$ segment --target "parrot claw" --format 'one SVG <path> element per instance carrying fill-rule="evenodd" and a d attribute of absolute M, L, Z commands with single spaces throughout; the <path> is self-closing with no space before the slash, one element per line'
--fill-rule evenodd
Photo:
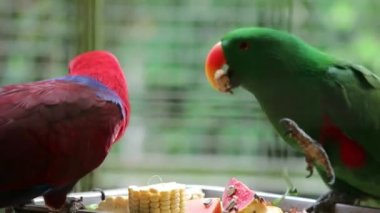
<path fill-rule="evenodd" d="M 313 159 L 306 155 L 305 158 L 305 160 L 307 164 L 306 169 L 309 173 L 306 177 L 306 178 L 310 178 L 313 174 L 314 170 Z"/>
<path fill-rule="evenodd" d="M 56 212 L 63 213 L 75 213 L 79 210 L 81 209 L 85 209 L 85 207 L 83 203 L 82 204 L 83 199 L 81 196 L 78 200 L 78 198 L 71 197 L 67 197 L 66 201 L 64 205 L 61 209 L 57 210 L 56 211 Z"/>
<path fill-rule="evenodd" d="M 359 199 L 358 198 L 343 192 L 333 190 L 321 196 L 313 205 L 306 209 L 306 212 L 311 213 L 327 213 L 334 212 L 336 202 L 337 203 L 341 203 L 350 205 L 354 205 L 358 203 Z"/>
<path fill-rule="evenodd" d="M 100 192 L 101 196 L 101 199 L 102 201 L 106 199 L 106 196 L 104 191 L 100 188 L 93 188 L 92 191 L 96 192 Z"/>
<path fill-rule="evenodd" d="M 309 173 L 306 177 L 306 178 L 310 178 L 313 174 L 313 168 L 311 164 L 306 166 L 308 167 L 306 168 L 309 172 Z"/>
<path fill-rule="evenodd" d="M 296 122 L 288 118 L 284 118 L 279 121 L 280 125 L 284 128 L 285 132 L 284 131 L 285 136 L 291 138 L 297 143 L 301 150 L 304 154 L 307 165 L 306 169 L 310 173 L 305 177 L 311 177 L 313 173 L 314 163 L 320 164 L 325 171 L 327 175 L 328 180 L 328 184 L 332 185 L 335 181 L 335 174 L 327 154 L 324 149 L 317 141 L 312 138 L 301 129 L 296 123 Z"/>

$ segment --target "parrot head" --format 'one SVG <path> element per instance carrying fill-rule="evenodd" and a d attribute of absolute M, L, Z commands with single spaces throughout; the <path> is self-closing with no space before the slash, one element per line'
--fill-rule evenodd
<path fill-rule="evenodd" d="M 129 108 L 128 89 L 126 79 L 123 71 L 117 58 L 110 52 L 97 50 L 98 51 L 91 51 L 83 53 L 77 56 L 70 61 L 69 66 L 69 75 L 78 75 L 87 76 L 92 78 L 100 82 L 118 94 L 123 101 L 128 110 Z"/>
<path fill-rule="evenodd" d="M 233 88 L 241 85 L 246 88 L 264 82 L 268 83 L 271 79 L 280 78 L 288 78 L 294 76 L 299 72 L 306 70 L 320 61 L 325 59 L 325 55 L 314 48 L 308 45 L 296 37 L 288 33 L 272 29 L 264 28 L 253 28 L 241 28 L 228 33 L 216 44 L 212 47 L 207 56 L 205 63 L 205 74 L 208 81 L 213 88 L 222 92 L 231 92 Z M 303 69 L 295 69 L 295 62 L 299 67 L 303 65 Z"/>

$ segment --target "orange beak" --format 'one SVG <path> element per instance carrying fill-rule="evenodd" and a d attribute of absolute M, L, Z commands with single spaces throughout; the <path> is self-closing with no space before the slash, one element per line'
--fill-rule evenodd
<path fill-rule="evenodd" d="M 226 66 L 226 60 L 223 51 L 221 42 L 216 43 L 209 52 L 206 59 L 205 64 L 205 74 L 209 83 L 213 88 L 222 92 L 229 92 L 231 91 L 226 91 L 225 85 L 221 85 L 220 79 L 228 76 L 223 73 L 222 69 L 225 64 Z"/>

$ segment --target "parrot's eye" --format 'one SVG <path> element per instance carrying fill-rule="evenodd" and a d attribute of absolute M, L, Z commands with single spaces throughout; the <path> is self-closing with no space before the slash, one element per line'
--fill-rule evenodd
<path fill-rule="evenodd" d="M 249 43 L 245 41 L 241 42 L 240 41 L 239 48 L 242 50 L 248 50 L 249 48 Z"/>

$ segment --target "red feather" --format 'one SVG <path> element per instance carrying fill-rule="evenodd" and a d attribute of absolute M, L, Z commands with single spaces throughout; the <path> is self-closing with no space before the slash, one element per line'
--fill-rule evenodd
<path fill-rule="evenodd" d="M 326 114 L 324 117 L 324 123 L 322 129 L 320 140 L 323 145 L 327 140 L 329 141 L 336 142 L 339 146 L 339 150 L 340 158 L 344 165 L 352 169 L 364 167 L 366 160 L 365 149 L 354 140 L 350 138 L 336 126 L 332 123 L 329 117 Z"/>
<path fill-rule="evenodd" d="M 59 208 L 65 200 L 67 194 L 79 179 L 100 165 L 105 158 L 112 144 L 123 135 L 129 119 L 129 103 L 124 75 L 117 60 L 112 54 L 101 51 L 96 51 L 77 56 L 70 65 L 70 72 L 76 76 L 8 86 L 0 88 L 0 159 L 0 197 L 6 197 L 7 193 L 19 190 L 21 193 L 15 193 L 16 198 L 10 198 L 10 203 L 4 203 L 0 202 L 0 206 L 17 204 L 13 202 L 25 202 L 24 198 L 36 195 L 34 188 L 42 185 L 51 187 L 47 195 L 42 192 L 38 195 L 44 195 L 45 202 L 52 207 Z M 22 191 L 28 194 L 22 194 Z"/>

